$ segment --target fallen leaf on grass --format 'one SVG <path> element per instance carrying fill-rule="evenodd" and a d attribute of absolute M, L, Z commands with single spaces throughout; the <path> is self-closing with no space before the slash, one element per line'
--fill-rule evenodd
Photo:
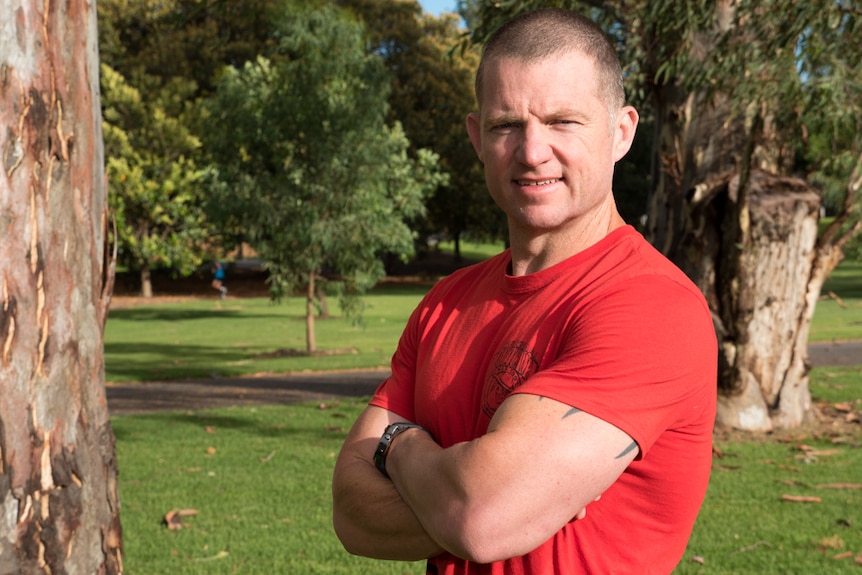
<path fill-rule="evenodd" d="M 178 530 L 183 528 L 182 517 L 185 517 L 197 515 L 199 511 L 195 509 L 175 509 L 168 512 L 163 519 L 169 530 Z"/>
<path fill-rule="evenodd" d="M 852 551 L 846 551 L 848 552 L 843 552 L 838 554 L 831 557 L 831 559 L 836 560 L 840 560 L 852 557 L 854 555 Z"/>
<path fill-rule="evenodd" d="M 705 559 L 701 556 L 695 556 L 691 557 L 690 562 L 697 563 L 701 565 L 705 565 Z"/>
<path fill-rule="evenodd" d="M 200 558 L 196 558 L 195 561 L 207 561 L 223 559 L 229 556 L 229 552 L 222 550 L 224 551 L 220 551 L 215 555 L 210 557 Z"/>
<path fill-rule="evenodd" d="M 271 460 L 273 458 L 277 451 L 273 449 L 267 456 L 263 457 L 259 457 L 259 461 L 262 462 L 267 462 Z"/>
<path fill-rule="evenodd" d="M 211 434 L 215 433 L 216 429 L 214 426 L 205 426 L 204 430 L 205 430 L 206 433 Z"/>
<path fill-rule="evenodd" d="M 862 484 L 850 483 L 832 483 L 830 484 L 818 484 L 816 487 L 820 489 L 862 489 Z"/>
<path fill-rule="evenodd" d="M 845 545 L 843 540 L 837 535 L 832 535 L 832 536 L 823 538 L 820 542 L 819 548 L 822 552 L 830 549 L 842 549 Z"/>
<path fill-rule="evenodd" d="M 206 449 L 206 453 L 210 455 L 211 455 L 215 454 L 217 450 L 216 449 L 216 448 L 211 446 Z"/>
<path fill-rule="evenodd" d="M 783 494 L 781 498 L 785 501 L 793 502 L 812 503 L 819 503 L 822 501 L 820 497 L 814 496 L 798 496 Z"/>

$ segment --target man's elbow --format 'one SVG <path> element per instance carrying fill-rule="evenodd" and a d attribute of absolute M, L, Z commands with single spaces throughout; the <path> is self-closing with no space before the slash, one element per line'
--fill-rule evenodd
<path fill-rule="evenodd" d="M 362 543 L 364 538 L 356 536 L 356 530 L 338 513 L 334 511 L 332 519 L 333 528 L 336 536 L 346 551 L 353 555 L 368 556 L 368 550 L 364 549 Z"/>
<path fill-rule="evenodd" d="M 444 541 L 443 545 L 449 552 L 458 557 L 476 563 L 490 563 L 503 560 L 522 555 L 532 550 L 536 545 L 530 547 L 529 538 L 519 535 L 517 529 L 501 528 L 501 524 L 489 517 L 483 517 L 484 514 L 473 513 L 464 515 L 450 522 L 451 527 L 443 530 L 447 534 L 441 537 Z"/>

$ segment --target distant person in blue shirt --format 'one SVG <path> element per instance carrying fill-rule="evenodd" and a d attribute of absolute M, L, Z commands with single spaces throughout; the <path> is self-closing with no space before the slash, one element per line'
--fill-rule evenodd
<path fill-rule="evenodd" d="M 224 266 L 218 261 L 214 261 L 213 274 L 214 276 L 211 284 L 213 288 L 219 291 L 221 299 L 225 299 L 228 289 L 224 286 L 225 274 Z"/>

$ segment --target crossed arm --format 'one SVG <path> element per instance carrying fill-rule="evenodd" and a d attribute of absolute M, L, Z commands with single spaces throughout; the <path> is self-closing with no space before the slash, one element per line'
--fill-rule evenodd
<path fill-rule="evenodd" d="M 538 547 L 582 511 L 616 480 L 638 453 L 637 446 L 626 433 L 600 419 L 559 402 L 533 395 L 517 394 L 508 398 L 498 409 L 485 436 L 443 449 L 421 430 L 407 430 L 392 442 L 386 464 L 391 481 L 382 476 L 373 465 L 372 454 L 383 429 L 390 423 L 404 420 L 391 412 L 372 406 L 366 409 L 352 428 L 336 463 L 333 481 L 334 523 L 337 534 L 349 552 L 378 558 L 415 560 L 432 556 L 444 550 L 463 558 L 485 563 L 522 555 Z"/>

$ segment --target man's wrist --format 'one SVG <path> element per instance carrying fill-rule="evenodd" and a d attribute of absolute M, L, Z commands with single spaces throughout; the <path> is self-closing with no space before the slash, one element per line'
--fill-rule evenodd
<path fill-rule="evenodd" d="M 386 468 L 386 460 L 392 443 L 397 436 L 410 429 L 417 429 L 426 433 L 433 438 L 430 432 L 418 424 L 407 422 L 397 422 L 387 426 L 383 433 L 374 453 L 373 458 L 375 466 L 385 477 L 390 478 Z"/>

